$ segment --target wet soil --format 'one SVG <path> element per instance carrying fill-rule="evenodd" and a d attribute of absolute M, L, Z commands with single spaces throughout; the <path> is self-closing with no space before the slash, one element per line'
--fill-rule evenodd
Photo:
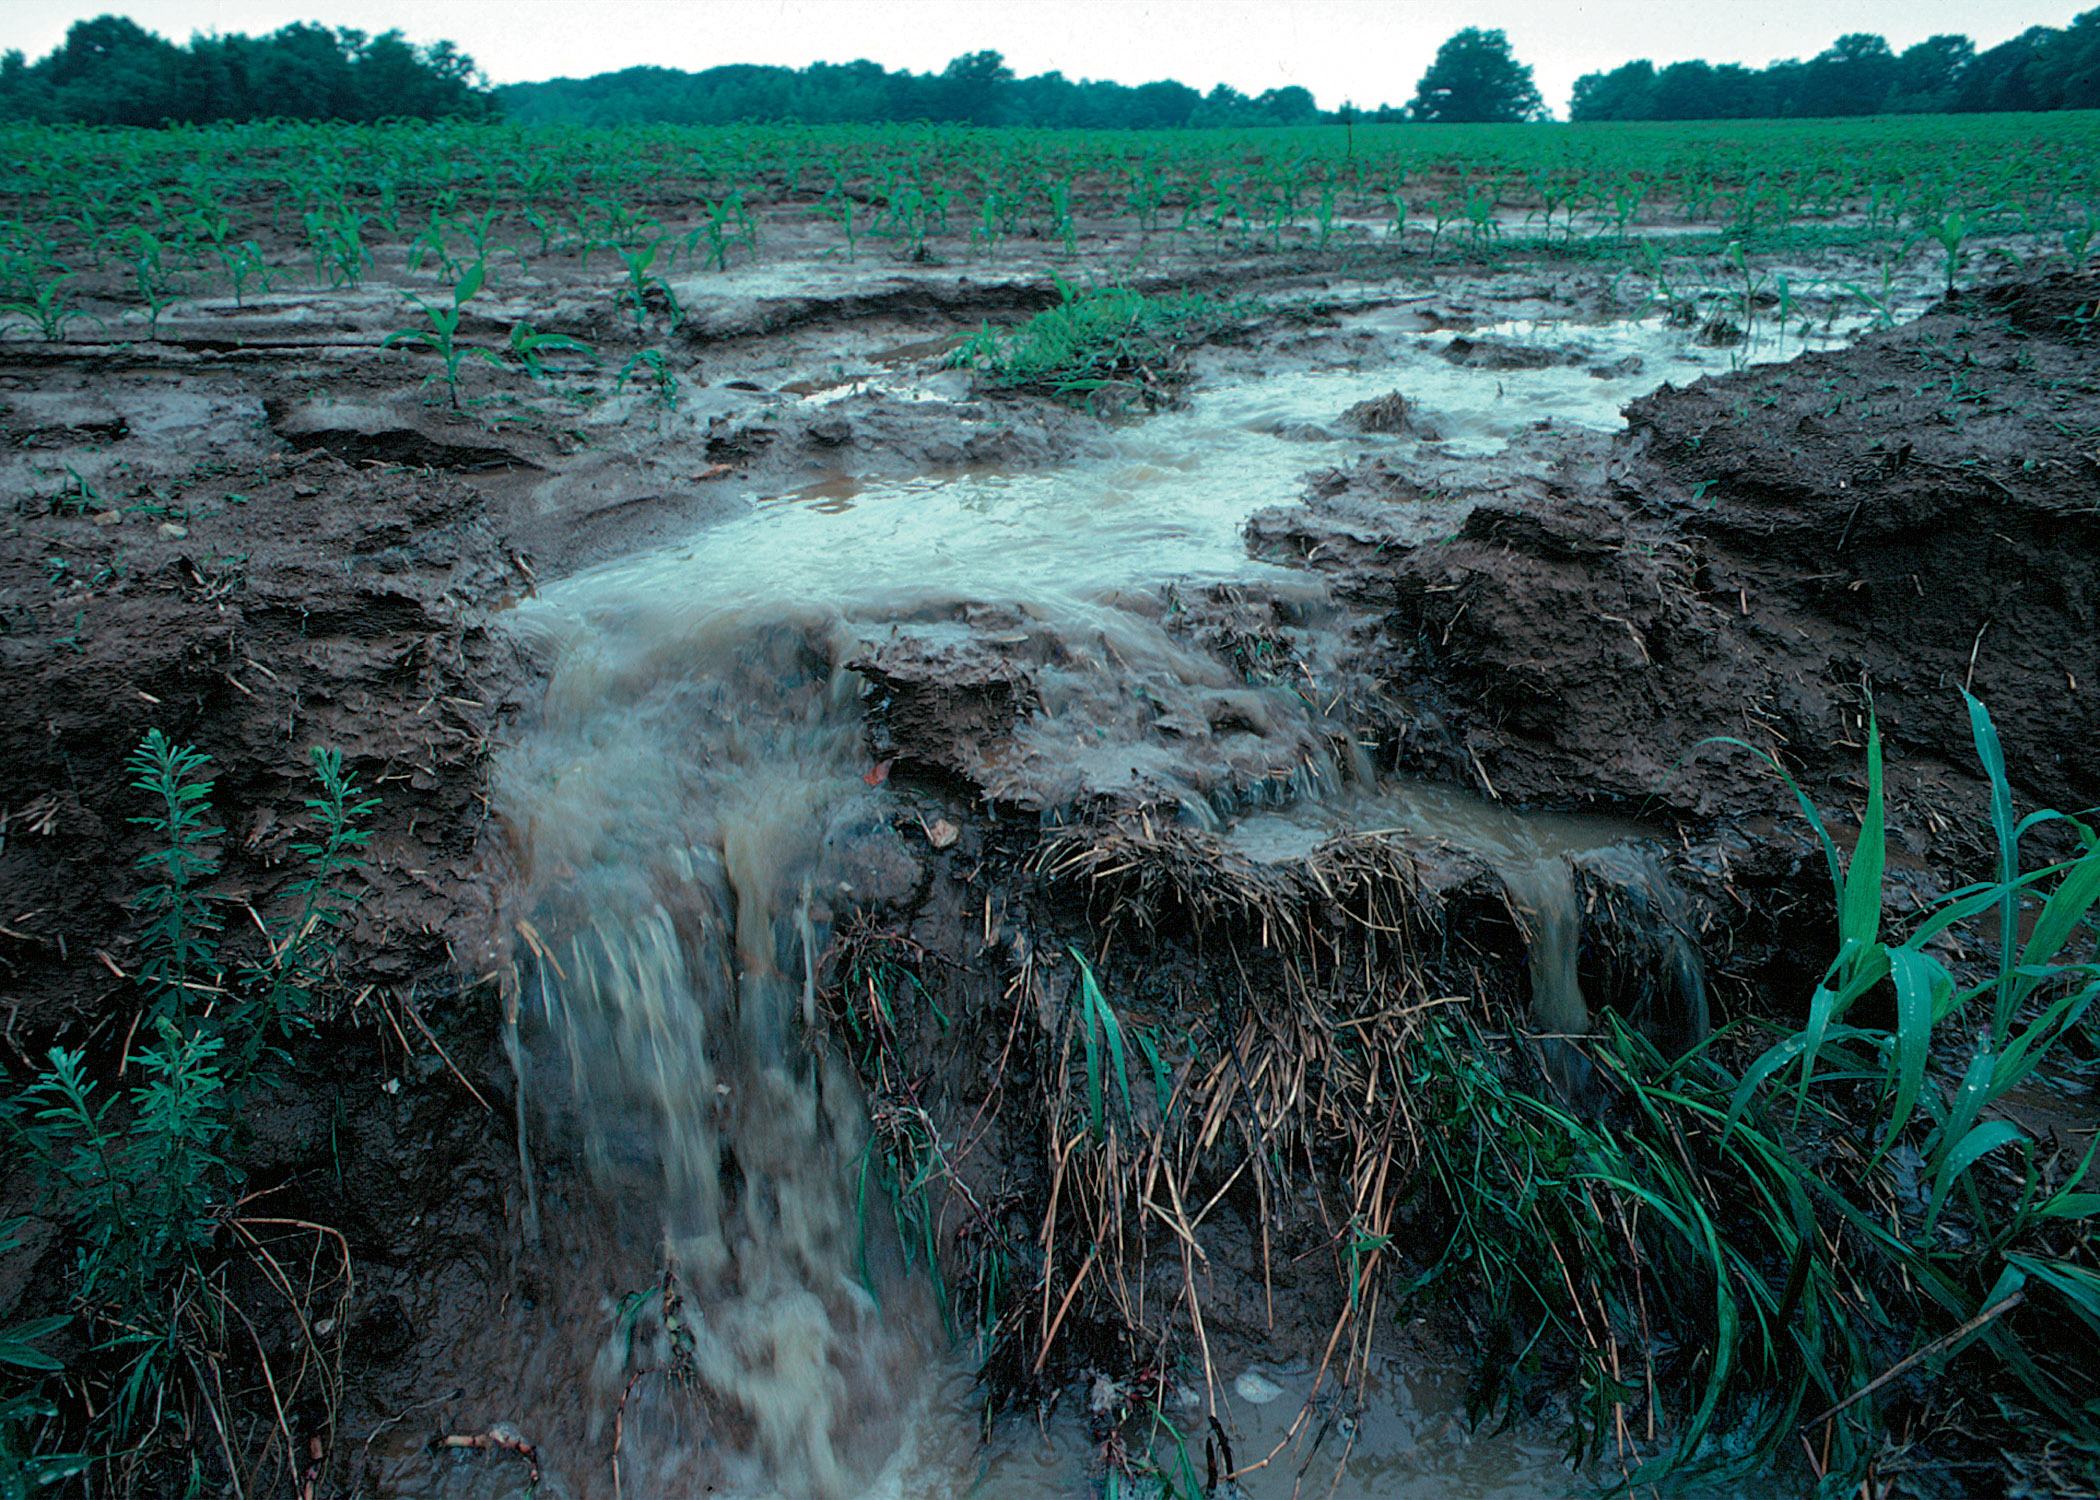
<path fill-rule="evenodd" d="M 775 502 L 820 503 L 882 478 L 1070 464 L 1103 448 L 1100 420 L 1052 401 L 989 397 L 939 355 L 984 318 L 1017 319 L 1057 296 L 1033 251 L 998 273 L 795 258 L 739 278 L 678 284 L 683 321 L 620 307 L 604 269 L 545 262 L 494 289 L 466 330 L 494 348 L 517 317 L 594 343 L 606 357 L 549 385 L 470 365 L 459 410 L 414 357 L 382 348 L 418 275 L 386 264 L 361 288 L 177 305 L 148 342 L 0 343 L 0 462 L 17 502 L 0 541 L 0 983 L 14 1068 L 54 1039 L 116 1039 L 135 1013 L 137 857 L 150 845 L 123 763 L 150 726 L 212 755 L 224 900 L 270 921 L 295 878 L 310 746 L 332 745 L 382 802 L 339 972 L 357 1029 L 255 1127 L 257 1175 L 285 1185 L 291 1207 L 342 1226 L 365 1274 L 350 1318 L 348 1435 L 423 1407 L 364 1450 L 339 1439 L 329 1461 L 343 1481 L 412 1490 L 428 1479 L 427 1432 L 509 1419 L 522 1347 L 550 1390 L 587 1381 L 591 1347 L 558 1348 L 652 1270 L 650 1228 L 594 1219 L 577 1154 L 550 1150 L 528 1206 L 498 1032 L 509 911 L 521 833 L 490 815 L 490 759 L 536 711 L 550 659 L 504 617 L 549 582 Z M 1218 677 L 1147 695 L 1099 686 L 1074 716 L 1070 652 L 1019 618 L 980 609 L 907 624 L 849 663 L 867 685 L 867 775 L 898 798 L 863 897 L 825 915 L 908 939 L 951 1002 L 1006 995 L 1029 952 L 1086 943 L 1117 910 L 1160 914 L 1112 975 L 1135 1016 L 1167 1031 L 1191 1004 L 1233 1007 L 1193 940 L 1211 925 L 1342 921 L 1334 867 L 1249 864 L 1232 883 L 1215 832 L 1177 828 L 1191 801 L 1227 811 L 1298 798 L 1351 756 L 1510 804 L 1636 817 L 1692 895 L 1723 1005 L 1766 1005 L 1823 961 L 1821 869 L 1783 786 L 1726 735 L 1777 756 L 1841 828 L 1856 812 L 1868 711 L 1890 743 L 1895 844 L 1921 893 L 1980 870 L 1983 799 L 1958 688 L 1989 702 L 2022 796 L 2075 811 L 2098 802 L 2100 388 L 2087 329 L 2100 278 L 2054 275 L 1971 293 L 1851 347 L 1660 389 L 1630 404 L 1623 433 L 1551 424 L 1469 452 L 1399 390 L 1322 422 L 1368 444 L 1253 517 L 1248 549 L 1320 582 L 1192 585 L 1151 608 Z M 1550 265 L 1487 273 L 1432 268 L 1397 248 L 1383 255 L 1156 264 L 1139 282 L 1257 292 L 1290 307 L 1196 375 L 1376 359 L 1350 318 L 1379 311 L 1468 370 L 1564 369 L 1608 383 L 1639 373 L 1574 341 L 1495 332 L 1513 319 L 1608 313 L 1609 277 Z M 1223 1183 L 1206 1312 L 1222 1359 L 1291 1361 L 1338 1316 L 1332 1203 L 1256 1204 Z M 1524 938 L 1487 867 L 1426 846 L 1394 877 L 1446 945 L 1433 977 L 1519 1007 Z M 1026 1221 L 1046 1192 L 1035 1127 L 991 1113 L 969 1183 L 993 1215 Z M 954 1099 L 998 1097 L 1008 1009 L 925 1049 Z M 1085 869 L 1048 858 L 1042 828 L 1065 820 L 1101 832 Z M 549 1448 L 602 1449 L 602 1410 L 570 1406 Z M 421 994 L 446 1057 L 398 1022 Z M 1303 713 L 1279 722 L 1265 692 L 1302 683 Z M 647 338 L 668 373 L 612 373 Z M 1172 1305 L 1180 1268 L 1158 1266 L 1152 1301 Z M 564 1226 L 526 1249 L 529 1208 Z M 1104 1364 L 1120 1334 L 1073 1335 Z M 1117 881 L 1153 882 L 1138 900 L 1107 900 Z M 1272 892 L 1205 912 L 1217 890 Z"/>

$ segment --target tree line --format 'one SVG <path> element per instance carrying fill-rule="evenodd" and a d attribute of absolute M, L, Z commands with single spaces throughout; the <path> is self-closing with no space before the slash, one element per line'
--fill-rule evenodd
<path fill-rule="evenodd" d="M 74 24 L 56 51 L 32 64 L 17 50 L 0 57 L 0 121 L 149 126 L 276 118 L 369 121 L 398 117 L 493 117 L 500 112 L 471 59 L 446 42 L 414 47 L 393 30 L 374 37 L 351 29 L 294 23 L 264 37 L 199 35 L 185 47 L 173 44 L 113 14 Z"/>
<path fill-rule="evenodd" d="M 1692 60 L 1657 67 L 1645 59 L 1577 80 L 1568 113 L 1572 121 L 1667 120 L 1847 116 L 1892 113 L 1994 112 L 2100 108 L 2100 9 L 2079 14 L 2067 28 L 2035 27 L 1981 53 L 1965 34 L 1938 34 L 1896 53 L 1881 35 L 1849 33 L 1812 59 L 1778 61 L 1761 68 Z"/>
<path fill-rule="evenodd" d="M 1145 128 L 1226 125 L 1290 125 L 1319 123 L 1323 117 L 1310 91 L 1296 86 L 1250 96 L 1221 83 L 1207 93 L 1172 79 L 1136 85 L 1066 78 L 1060 71 L 1018 78 L 995 50 L 958 56 L 939 72 L 892 71 L 868 60 L 794 68 L 739 63 L 690 72 L 661 67 L 638 67 L 581 79 L 562 79 L 501 87 L 495 93 L 509 117 L 524 123 L 562 122 L 607 125 L 644 122 L 701 125 L 786 121 L 817 124 L 856 124 L 917 121 L 1058 128 Z"/>
<path fill-rule="evenodd" d="M 1286 125 L 1347 122 L 1515 122 L 1549 117 L 1531 76 L 1500 31 L 1466 28 L 1444 42 L 1406 105 L 1322 112 L 1305 88 L 1288 87 L 1250 96 L 1221 83 L 1206 93 L 1173 79 L 1139 84 L 1067 79 L 1059 71 L 1018 78 L 995 50 L 960 55 L 939 72 L 892 71 L 868 60 L 799 67 L 733 64 L 692 72 L 652 66 L 490 89 L 470 58 L 448 41 L 413 47 L 396 30 L 377 35 L 312 23 L 290 25 L 263 37 L 200 35 L 179 47 L 113 14 L 73 25 L 59 49 L 31 64 L 17 50 L 0 57 L 0 120 L 146 125 L 263 119 L 511 118 L 523 123 L 670 124 L 933 122 L 1088 129 Z M 1639 60 L 1577 80 L 1569 113 L 1572 121 L 1669 120 L 2100 108 L 2100 8 L 2061 29 L 2039 26 L 1981 53 L 1966 35 L 1940 34 L 1898 53 L 1878 34 L 1848 33 L 1816 57 L 1763 66 Z"/>

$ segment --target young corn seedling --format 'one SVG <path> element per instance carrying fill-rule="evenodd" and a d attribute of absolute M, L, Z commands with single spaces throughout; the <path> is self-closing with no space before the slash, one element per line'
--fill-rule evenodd
<path fill-rule="evenodd" d="M 410 270 L 420 269 L 427 260 L 436 260 L 439 275 L 446 280 L 458 280 L 465 264 L 453 256 L 447 243 L 447 231 L 453 227 L 433 209 L 427 228 L 408 246 L 407 263 Z"/>
<path fill-rule="evenodd" d="M 360 285 L 364 268 L 372 259 L 361 238 L 366 215 L 340 206 L 332 216 L 309 210 L 303 217 L 316 269 L 316 278 L 332 287 L 355 287 Z"/>
<path fill-rule="evenodd" d="M 1949 294 L 1953 292 L 1960 263 L 1962 245 L 1979 226 L 1978 221 L 1964 210 L 1949 207 L 1935 219 L 1926 222 L 1921 234 L 1914 236 L 1912 243 L 1920 239 L 1930 239 L 1940 245 L 1946 256 L 1946 289 Z"/>
<path fill-rule="evenodd" d="M 150 338 L 157 340 L 159 317 L 176 300 L 177 292 L 172 272 L 164 265 L 162 242 L 154 235 L 145 229 L 133 228 L 128 235 L 128 249 L 125 257 L 132 265 L 135 285 L 148 310 Z"/>
<path fill-rule="evenodd" d="M 248 283 L 252 279 L 259 282 L 261 291 L 268 292 L 275 274 L 254 240 L 247 240 L 235 246 L 219 245 L 216 250 L 223 268 L 233 287 L 237 307 L 244 306 Z"/>
<path fill-rule="evenodd" d="M 637 334 L 645 328 L 648 314 L 648 296 L 653 291 L 660 293 L 668 305 L 671 327 L 675 329 L 681 318 L 681 309 L 670 284 L 660 276 L 650 273 L 667 236 L 659 236 L 644 245 L 631 249 L 615 248 L 627 273 L 628 283 L 621 295 L 631 302 Z"/>
<path fill-rule="evenodd" d="M 563 334 L 536 332 L 529 321 L 521 321 L 512 327 L 509 340 L 510 352 L 534 379 L 547 379 L 548 371 L 541 361 L 541 355 L 560 352 L 578 353 L 589 359 L 594 357 L 595 351 L 582 341 Z"/>
<path fill-rule="evenodd" d="M 459 375 L 461 366 L 470 356 L 501 368 L 503 356 L 492 350 L 459 342 L 457 335 L 465 304 L 479 291 L 486 277 L 485 263 L 476 261 L 453 288 L 450 307 L 435 306 L 419 298 L 412 298 L 426 315 L 430 326 L 420 330 L 400 330 L 388 336 L 382 347 L 393 348 L 407 343 L 421 346 L 439 355 L 451 407 L 459 408 Z"/>
<path fill-rule="evenodd" d="M 666 410 L 676 407 L 678 388 L 678 378 L 659 350 L 645 349 L 630 357 L 623 366 L 615 380 L 615 392 L 622 391 L 631 374 L 639 370 L 646 371 L 655 386 L 657 398 Z"/>
<path fill-rule="evenodd" d="M 66 323 L 86 315 L 74 307 L 69 272 L 40 281 L 28 299 L 0 304 L 0 311 L 19 314 L 32 320 L 42 340 L 48 343 L 64 342 Z"/>

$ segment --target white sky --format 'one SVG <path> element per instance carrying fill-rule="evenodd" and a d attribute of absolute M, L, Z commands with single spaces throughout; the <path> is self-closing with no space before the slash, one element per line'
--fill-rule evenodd
<path fill-rule="evenodd" d="M 1935 32 L 1960 32 L 1987 48 L 2035 24 L 2063 26 L 2095 0 L 1659 0 L 1041 0 L 290 0 L 0 0 L 0 47 L 40 58 L 59 44 L 72 21 L 115 11 L 178 43 L 199 31 L 262 33 L 304 19 L 376 32 L 399 28 L 414 42 L 452 39 L 498 84 L 582 76 L 646 63 L 692 70 L 737 61 L 789 65 L 868 58 L 891 68 L 930 71 L 966 51 L 999 50 L 1018 75 L 1046 72 L 1135 84 L 1169 76 L 1206 91 L 1220 81 L 1251 94 L 1295 84 L 1311 89 L 1322 107 L 1406 102 L 1440 42 L 1465 25 L 1503 29 L 1557 116 L 1578 76 L 1644 56 L 1660 64 L 1692 57 L 1761 65 L 1776 58 L 1813 56 L 1846 31 L 1878 32 L 1899 51 Z"/>

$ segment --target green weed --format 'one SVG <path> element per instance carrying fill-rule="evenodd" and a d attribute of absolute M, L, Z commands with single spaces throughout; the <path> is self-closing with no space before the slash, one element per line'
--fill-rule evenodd
<path fill-rule="evenodd" d="M 350 1264 L 299 1293 L 272 1260 L 263 1238 L 288 1226 L 316 1234 L 315 1267 L 333 1232 L 294 1221 L 243 1217 L 240 1173 L 229 1155 L 236 1119 L 267 1073 L 278 1039 L 311 1025 L 367 835 L 362 826 L 377 802 L 361 793 L 333 751 L 314 751 L 317 794 L 306 803 L 314 832 L 295 846 L 308 871 L 291 889 L 296 911 L 252 963 L 233 967 L 222 952 L 224 925 L 206 888 L 217 870 L 207 759 L 154 729 L 128 763 L 151 808 L 135 820 L 160 836 L 138 865 L 152 880 L 134 900 L 141 926 L 144 1047 L 133 1055 L 142 1081 L 121 1092 L 98 1084 L 81 1049 L 52 1048 L 40 1075 L 18 1096 L 0 1102 L 0 1126 L 42 1173 L 54 1216 L 67 1223 L 74 1255 L 68 1292 L 90 1342 L 88 1433 L 118 1492 L 136 1488 L 163 1444 L 194 1451 L 213 1432 L 230 1474 L 242 1473 L 227 1436 L 225 1388 L 216 1375 L 238 1329 L 245 1329 L 267 1371 L 269 1357 L 228 1286 L 229 1266 L 248 1257 L 284 1296 L 304 1338 L 297 1371 L 280 1394 L 288 1401 L 312 1378 L 332 1407 L 335 1381 L 306 1357 L 322 1353 L 304 1309 L 325 1292 L 350 1293 Z M 29 1474 L 42 1483 L 85 1466 L 78 1458 L 25 1459 L 12 1445 L 21 1422 L 50 1414 L 49 1404 L 17 1395 L 0 1400 L 0 1487 Z M 54 1363 L 29 1345 L 70 1321 L 55 1317 L 0 1335 L 0 1363 L 48 1373 Z M 282 1422 L 273 1436 L 288 1473 L 304 1464 Z"/>
<path fill-rule="evenodd" d="M 1186 382 L 1185 349 L 1250 321 L 1251 309 L 1245 304 L 1222 303 L 1195 293 L 1153 298 L 1128 288 L 1081 289 L 1059 280 L 1059 303 L 1010 332 L 986 327 L 959 346 L 949 358 L 950 365 L 974 369 L 993 388 L 1077 398 L 1095 409 L 1141 404 L 1150 409 L 1171 403 Z"/>
<path fill-rule="evenodd" d="M 1690 1464 L 1746 1465 L 1807 1435 L 1827 1472 L 1855 1487 L 1879 1452 L 1894 1411 L 1917 1409 L 1918 1391 L 1883 1378 L 1893 1371 L 1991 1370 L 2079 1442 L 2095 1437 L 2087 1364 L 2100 1344 L 2100 1279 L 2084 1246 L 2100 1197 L 2076 1188 L 2093 1159 L 2052 1163 L 1991 1103 L 2032 1075 L 2100 998 L 2100 964 L 2074 954 L 2073 935 L 2089 937 L 2100 880 L 2100 840 L 2079 826 L 2080 855 L 2038 871 L 2017 871 L 2019 836 L 2056 813 L 2015 820 L 1989 715 L 1969 700 L 1978 751 L 1993 785 L 1999 877 L 1955 893 L 1899 940 L 1885 931 L 1883 781 L 1878 735 L 1869 733 L 1867 809 L 1847 864 L 1806 796 L 1794 789 L 1827 854 L 1839 915 L 1840 945 L 1799 1029 L 1768 1045 L 1740 1072 L 1727 1063 L 1751 1030 L 1740 1024 L 1673 1062 L 1621 1026 L 1594 1053 L 1619 1100 L 1604 1120 L 1592 1120 L 1512 1083 L 1470 1023 L 1440 1017 L 1419 1040 L 1414 1061 L 1428 1133 L 1422 1180 L 1453 1233 L 1415 1288 L 1473 1286 L 1496 1312 L 1503 1334 L 1488 1345 L 1474 1396 L 1481 1409 L 1523 1410 L 1529 1387 L 1566 1360 L 1581 1396 L 1571 1420 L 1570 1453 L 1587 1461 L 1615 1442 L 1627 1482 L 1643 1485 Z M 1995 913 L 2000 923 L 1997 971 L 1963 987 L 1929 950 L 1941 933 Z M 1666 1448 L 1626 1444 L 1627 1426 L 1672 1389 L 1687 1392 Z M 1857 1004 L 1878 990 L 1893 1001 L 1893 1026 L 1861 1023 Z M 2044 899 L 2024 942 L 2015 907 L 2029 895 Z M 1958 1077 L 1930 1077 L 1953 1043 Z M 1969 1057 L 1954 1037 L 1968 1026 L 1982 1039 Z"/>

